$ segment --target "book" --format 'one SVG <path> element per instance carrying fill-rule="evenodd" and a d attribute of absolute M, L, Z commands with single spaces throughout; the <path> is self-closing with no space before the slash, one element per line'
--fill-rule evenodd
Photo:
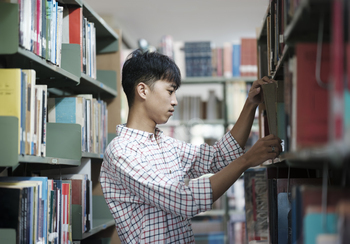
<path fill-rule="evenodd" d="M 240 72 L 240 76 L 257 76 L 257 40 L 254 38 L 241 38 L 241 49 Z"/>
<path fill-rule="evenodd" d="M 83 61 L 82 63 L 83 52 L 82 48 L 83 48 L 82 42 L 83 38 L 83 32 L 82 34 L 83 29 L 82 25 L 83 21 L 83 12 L 81 7 L 70 7 L 68 8 L 69 12 L 69 43 L 74 44 L 78 44 L 80 45 L 81 53 L 81 71 L 83 71 Z"/>
<path fill-rule="evenodd" d="M 233 77 L 237 77 L 241 76 L 240 70 L 241 62 L 241 45 L 239 44 L 233 44 L 232 49 L 232 75 Z"/>
<path fill-rule="evenodd" d="M 55 123 L 75 123 L 81 125 L 82 143 L 82 150 L 86 149 L 85 148 L 85 99 L 82 97 L 61 97 L 57 98 L 48 98 L 47 104 L 48 108 L 48 122 Z"/>
<path fill-rule="evenodd" d="M 26 69 L 28 70 L 23 70 L 21 71 L 27 74 L 27 89 L 26 110 L 26 139 L 25 154 L 28 155 L 32 155 L 33 144 L 34 128 L 34 100 L 35 90 L 34 88 L 36 80 L 36 71 L 34 70 Z"/>
<path fill-rule="evenodd" d="M 21 84 L 22 78 L 21 69 L 0 69 L 0 116 L 13 116 L 18 118 L 18 153 L 20 153 L 21 131 L 21 119 L 22 115 L 21 110 Z"/>
<path fill-rule="evenodd" d="M 0 198 L 3 199 L 8 199 L 5 201 L 0 201 L 0 206 L 2 210 L 1 212 L 0 210 L 0 228 L 6 229 L 5 228 L 15 229 L 16 231 L 16 243 L 20 243 L 20 235 L 21 231 L 20 226 L 21 215 L 22 209 L 21 210 L 22 203 L 21 205 L 22 197 L 22 189 L 20 188 L 10 188 L 0 186 Z"/>
<path fill-rule="evenodd" d="M 317 50 L 317 43 L 298 43 L 296 46 L 296 51 L 295 68 L 293 76 L 293 81 L 292 124 L 292 151 L 302 148 L 323 145 L 328 142 L 329 114 L 329 91 L 324 87 L 318 83 L 314 72 L 310 72 L 310 70 L 316 70 Z M 327 84 L 330 73 L 330 48 L 329 44 L 322 44 L 322 54 L 320 72 L 320 78 L 322 82 Z"/>
<path fill-rule="evenodd" d="M 37 206 L 38 212 L 37 216 L 40 218 L 38 222 L 39 222 L 38 226 L 40 227 L 38 238 L 39 239 L 45 243 L 46 242 L 47 224 L 47 215 L 48 209 L 47 211 L 48 201 L 47 195 L 48 193 L 48 178 L 46 177 L 0 177 L 0 182 L 7 183 L 11 182 L 18 185 L 34 186 L 38 186 L 38 198 Z"/>

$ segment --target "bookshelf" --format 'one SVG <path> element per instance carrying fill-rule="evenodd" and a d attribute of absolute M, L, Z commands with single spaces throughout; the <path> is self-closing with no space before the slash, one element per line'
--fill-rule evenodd
<path fill-rule="evenodd" d="M 260 170 L 268 191 L 253 194 L 267 195 L 268 209 L 253 209 L 260 214 L 266 214 L 269 225 L 257 222 L 255 227 L 251 218 L 247 223 L 247 231 L 248 243 L 253 242 L 259 238 L 267 243 L 316 243 L 316 237 L 321 241 L 324 233 L 332 234 L 332 238 L 339 238 L 339 243 L 347 243 L 343 231 L 349 227 L 342 222 L 328 222 L 331 215 L 340 216 L 344 213 L 337 208 L 348 198 L 341 194 L 350 192 L 349 177 L 349 125 L 346 118 L 350 102 L 344 99 L 349 88 L 345 85 L 349 79 L 346 75 L 349 71 L 348 61 L 349 57 L 345 50 L 349 45 L 349 5 L 348 1 L 326 0 L 302 0 L 298 2 L 271 0 L 257 37 L 259 68 L 259 76 L 269 76 L 273 79 L 283 83 L 283 103 L 274 99 L 276 114 L 268 119 L 263 113 L 268 109 L 266 104 L 260 104 L 259 109 L 259 124 L 261 136 L 267 135 L 273 129 L 277 130 L 277 135 L 285 141 L 285 151 L 274 161 L 269 160 L 253 172 L 246 172 L 247 177 L 251 177 Z M 328 227 L 315 222 L 316 218 L 327 219 Z M 282 133 L 275 128 L 267 127 L 275 123 L 277 120 L 277 126 L 285 131 Z M 300 131 L 310 132 L 307 139 L 300 135 Z M 315 198 L 311 202 L 307 197 L 303 192 L 307 192 Z M 308 115 L 305 108 L 311 107 L 312 103 L 316 104 Z M 249 196 L 253 191 L 251 187 L 245 186 Z M 322 88 L 321 81 L 329 85 L 327 89 Z M 324 137 L 316 139 L 315 131 Z M 325 94 L 321 96 L 313 95 L 318 92 Z M 306 124 L 315 118 L 310 127 Z M 336 69 L 336 63 L 344 69 Z M 282 232 L 289 227 L 290 233 Z M 306 69 L 302 69 L 306 64 L 311 65 Z M 308 92 L 302 95 L 302 89 Z M 274 96 L 279 92 L 276 88 Z M 309 87 L 312 82 L 314 89 Z M 326 104 L 322 108 L 319 104 Z M 310 236 L 310 232 L 317 233 Z M 315 218 L 312 222 L 309 218 Z M 313 98 L 308 100 L 304 97 Z"/>
<path fill-rule="evenodd" d="M 43 84 L 48 86 L 48 97 L 59 95 L 92 94 L 94 98 L 106 100 L 108 109 L 113 106 L 113 113 L 108 118 L 108 123 L 111 128 L 109 132 L 115 134 L 115 125 L 120 123 L 120 115 L 116 115 L 120 109 L 120 102 L 117 98 L 120 81 L 119 67 L 120 59 L 119 48 L 121 44 L 120 32 L 111 28 L 91 7 L 79 0 L 59 0 L 58 5 L 68 8 L 68 7 L 81 8 L 84 17 L 95 24 L 96 32 L 97 78 L 95 79 L 83 73 L 81 67 L 81 58 L 80 45 L 63 43 L 61 53 L 61 66 L 56 65 L 20 45 L 19 35 L 20 31 L 20 23 L 19 4 L 0 2 L 0 30 L 1 34 L 0 43 L 0 68 L 4 69 L 8 68 L 31 69 L 36 71 L 36 84 Z M 42 170 L 55 170 L 59 178 L 61 171 L 79 168 L 83 160 L 91 160 L 91 179 L 93 187 L 91 195 L 93 223 L 89 231 L 82 230 L 82 207 L 72 205 L 72 219 L 73 239 L 74 243 L 83 243 L 88 239 L 97 240 L 100 235 L 107 239 L 113 237 L 110 243 L 119 243 L 114 227 L 114 221 L 105 202 L 99 182 L 99 172 L 103 157 L 103 154 L 87 152 L 82 152 L 82 137 L 81 126 L 77 124 L 47 123 L 46 132 L 46 156 L 38 156 L 18 154 L 18 130 L 19 118 L 10 116 L 0 116 L 0 135 L 2 139 L 0 145 L 0 174 L 7 177 L 18 176 L 31 176 L 32 173 L 36 174 Z M 1 235 L 1 240 L 7 243 L 15 243 L 18 235 L 14 229 L 0 229 Z"/>

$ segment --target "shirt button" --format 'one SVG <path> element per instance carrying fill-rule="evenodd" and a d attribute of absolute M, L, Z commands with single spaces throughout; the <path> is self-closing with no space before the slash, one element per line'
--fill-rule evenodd
<path fill-rule="evenodd" d="M 171 174 L 172 172 L 170 169 L 169 173 Z"/>

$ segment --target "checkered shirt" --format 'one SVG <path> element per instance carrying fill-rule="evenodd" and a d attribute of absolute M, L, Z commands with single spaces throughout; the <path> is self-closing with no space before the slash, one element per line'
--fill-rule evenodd
<path fill-rule="evenodd" d="M 206 145 L 196 146 L 165 136 L 157 127 L 155 134 L 128 128 L 120 124 L 117 128 L 117 135 L 108 146 L 105 152 L 100 175 L 100 180 L 106 201 L 115 220 L 116 228 L 120 239 L 124 244 L 139 243 L 194 243 L 194 237 L 191 227 L 190 218 L 201 212 L 210 210 L 212 206 L 212 191 L 209 178 L 205 177 L 195 179 L 204 174 L 217 172 L 228 164 L 244 153 L 244 152 L 229 132 L 213 146 Z M 192 179 L 185 185 L 185 178 Z"/>

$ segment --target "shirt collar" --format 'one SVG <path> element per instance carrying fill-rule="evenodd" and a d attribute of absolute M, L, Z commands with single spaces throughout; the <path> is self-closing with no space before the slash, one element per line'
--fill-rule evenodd
<path fill-rule="evenodd" d="M 120 124 L 122 125 L 118 125 L 116 129 L 116 135 L 123 138 L 137 140 L 141 142 L 146 142 L 153 139 L 154 136 L 156 136 L 156 138 L 162 138 L 163 134 L 163 133 L 160 129 L 156 127 L 155 130 L 155 134 L 139 130 L 126 127 L 126 124 Z"/>

